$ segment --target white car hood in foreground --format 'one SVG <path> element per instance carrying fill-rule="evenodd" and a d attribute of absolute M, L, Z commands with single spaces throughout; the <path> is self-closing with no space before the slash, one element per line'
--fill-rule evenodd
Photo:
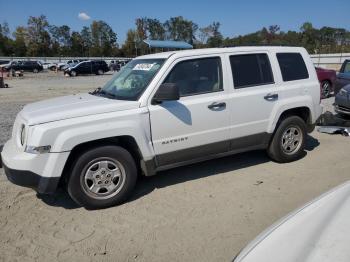
<path fill-rule="evenodd" d="M 257 261 L 262 262 L 277 262 L 281 261 L 286 262 L 327 262 L 331 261 L 342 262 L 350 262 L 350 181 L 327 193 L 298 210 L 292 213 L 272 226 L 260 235 L 244 249 L 234 261 L 245 262 Z"/>
<path fill-rule="evenodd" d="M 139 107 L 139 102 L 135 101 L 127 101 L 110 99 L 103 97 L 87 94 L 79 94 L 73 95 L 50 99 L 26 105 L 21 112 L 21 117 L 25 120 L 28 125 L 34 125 L 61 120 L 91 115 L 125 110 L 137 108 Z"/>

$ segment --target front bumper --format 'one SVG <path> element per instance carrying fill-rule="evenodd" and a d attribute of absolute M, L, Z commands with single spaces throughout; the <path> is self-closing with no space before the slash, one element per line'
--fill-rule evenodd
<path fill-rule="evenodd" d="M 59 177 L 42 177 L 30 171 L 25 171 L 12 169 L 8 168 L 4 163 L 3 165 L 4 171 L 9 181 L 15 184 L 20 186 L 32 188 L 39 193 L 44 194 L 50 194 L 55 192 L 57 188 L 59 181 Z"/>
<path fill-rule="evenodd" d="M 350 115 L 350 97 L 346 96 L 342 96 L 338 94 L 335 98 L 334 108 L 337 113 L 346 114 L 346 115 Z"/>
<path fill-rule="evenodd" d="M 4 145 L 0 147 L 0 167 L 2 166 L 9 181 L 17 185 L 34 189 L 39 193 L 46 194 L 54 193 L 58 186 L 63 169 L 69 154 L 69 152 L 40 154 L 36 155 L 23 152 L 17 149 L 13 142 L 11 140 Z"/>

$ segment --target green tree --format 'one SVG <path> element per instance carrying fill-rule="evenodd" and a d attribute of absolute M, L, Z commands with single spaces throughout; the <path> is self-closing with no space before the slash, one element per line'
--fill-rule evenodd
<path fill-rule="evenodd" d="M 181 15 L 177 17 L 172 17 L 164 23 L 164 27 L 166 31 L 166 35 L 167 39 L 172 40 L 179 41 L 183 41 L 187 42 L 191 44 L 196 40 L 195 36 L 198 29 L 198 25 L 192 21 L 184 19 Z"/>
<path fill-rule="evenodd" d="M 155 40 L 164 40 L 165 38 L 165 30 L 163 25 L 158 19 L 154 19 L 148 18 L 146 19 L 148 34 L 149 32 L 149 38 Z"/>
<path fill-rule="evenodd" d="M 90 27 L 84 26 L 80 33 L 82 41 L 83 49 L 82 55 L 85 56 L 90 56 L 90 50 L 92 46 L 92 38 L 91 31 Z"/>
<path fill-rule="evenodd" d="M 16 56 L 25 56 L 27 52 L 27 49 L 25 41 L 27 32 L 25 27 L 21 26 L 17 27 L 15 32 L 13 34 L 14 39 L 15 37 L 14 44 L 14 52 Z"/>
<path fill-rule="evenodd" d="M 100 20 L 101 21 L 93 21 L 90 27 L 91 29 L 91 56 L 109 56 L 116 52 L 117 46 L 117 36 L 116 34 L 109 25 L 105 22 Z"/>
<path fill-rule="evenodd" d="M 14 46 L 13 40 L 10 37 L 10 32 L 9 27 L 7 22 L 2 23 L 4 24 L 0 24 L 0 55 L 4 55 L 8 56 L 13 55 L 14 50 L 13 46 Z"/>
<path fill-rule="evenodd" d="M 56 55 L 61 55 L 68 56 L 70 53 L 71 44 L 71 40 L 70 27 L 66 25 L 61 26 L 57 26 L 53 25 L 48 27 L 51 34 L 51 44 L 52 52 Z"/>
<path fill-rule="evenodd" d="M 301 33 L 301 45 L 308 50 L 309 53 L 313 53 L 319 49 L 321 48 L 319 36 L 316 29 L 314 29 L 312 23 L 308 22 L 305 22 L 301 27 L 300 29 Z"/>
<path fill-rule="evenodd" d="M 70 54 L 72 56 L 84 56 L 84 44 L 83 39 L 80 33 L 75 31 L 73 31 L 71 35 L 70 42 L 71 43 Z"/>
<path fill-rule="evenodd" d="M 211 30 L 211 34 L 207 41 L 207 46 L 210 47 L 222 47 L 223 43 L 224 40 L 222 35 L 220 31 L 219 30 L 221 24 L 218 22 L 213 22 L 212 25 L 209 26 Z"/>
<path fill-rule="evenodd" d="M 36 17 L 30 16 L 27 24 L 28 25 L 27 30 L 27 40 L 28 44 L 27 49 L 27 55 L 32 56 L 46 56 L 50 55 L 50 35 L 48 31 L 49 25 L 46 16 L 42 15 L 38 17 Z"/>
<path fill-rule="evenodd" d="M 122 50 L 123 54 L 127 57 L 133 57 L 137 55 L 136 52 L 136 36 L 137 34 L 135 30 L 129 29 L 131 30 L 128 30 L 126 39 L 123 45 L 122 46 Z"/>

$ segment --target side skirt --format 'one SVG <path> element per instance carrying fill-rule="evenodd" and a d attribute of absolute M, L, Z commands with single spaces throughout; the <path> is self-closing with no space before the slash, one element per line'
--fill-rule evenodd
<path fill-rule="evenodd" d="M 230 143 L 230 150 L 228 151 L 217 153 L 210 153 L 204 156 L 191 158 L 190 157 L 186 158 L 189 160 L 177 161 L 172 163 L 168 163 L 161 165 L 157 163 L 157 159 L 159 159 L 159 155 L 152 159 L 147 161 L 141 160 L 141 167 L 143 171 L 146 176 L 151 176 L 155 175 L 158 171 L 162 171 L 178 167 L 192 164 L 209 160 L 224 157 L 230 155 L 251 151 L 256 150 L 266 149 L 269 144 L 270 138 L 272 134 L 265 133 L 254 135 L 227 141 L 224 143 Z M 169 153 L 165 154 L 169 159 L 172 155 L 174 156 L 179 154 L 188 156 L 188 152 L 195 152 L 204 146 L 198 146 L 200 147 L 191 148 Z M 216 148 L 211 144 L 208 145 L 208 147 Z M 224 142 L 217 142 L 221 144 Z M 176 157 L 173 158 L 176 159 Z"/>

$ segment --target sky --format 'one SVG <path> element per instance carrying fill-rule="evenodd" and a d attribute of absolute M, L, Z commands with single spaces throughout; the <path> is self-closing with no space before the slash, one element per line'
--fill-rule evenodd
<path fill-rule="evenodd" d="M 56 1 L 46 0 L 27 1 L 21 0 L 10 1 L 0 0 L 0 23 L 7 21 L 12 31 L 19 25 L 26 25 L 29 16 L 38 16 L 42 14 L 46 15 L 50 24 L 59 25 L 65 24 L 78 31 L 85 25 L 89 25 L 94 20 L 105 20 L 117 34 L 119 44 L 125 40 L 127 30 L 135 27 L 135 18 L 145 16 L 159 19 L 162 23 L 169 18 L 180 15 L 195 22 L 201 27 L 207 26 L 215 20 L 222 24 L 221 31 L 225 37 L 230 37 L 255 32 L 264 27 L 275 24 L 279 25 L 283 31 L 298 30 L 303 22 L 310 21 L 316 29 L 323 26 L 340 27 L 350 30 L 350 0 L 240 0 L 204 0 L 198 1 L 182 0 L 164 1 L 149 0 L 145 1 L 137 0 L 125 0 L 121 1 L 115 0 L 60 0 Z"/>

